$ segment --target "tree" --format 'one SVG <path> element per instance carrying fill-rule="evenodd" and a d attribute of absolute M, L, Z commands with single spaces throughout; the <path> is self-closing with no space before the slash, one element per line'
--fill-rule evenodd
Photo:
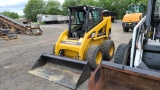
<path fill-rule="evenodd" d="M 94 0 L 80 0 L 78 4 L 80 6 L 84 5 L 91 6 L 99 6 L 97 3 L 100 1 Z"/>
<path fill-rule="evenodd" d="M 19 15 L 18 14 L 14 12 L 13 12 L 6 11 L 2 12 L 2 14 L 9 17 L 13 19 L 15 19 L 19 18 Z"/>
<path fill-rule="evenodd" d="M 103 8 L 104 9 L 108 10 L 112 10 L 111 3 L 113 3 L 109 0 L 99 0 L 98 5 L 98 6 Z"/>
<path fill-rule="evenodd" d="M 97 2 L 98 4 L 98 0 L 65 0 L 62 6 L 63 12 L 62 14 L 65 15 L 67 15 L 68 9 L 67 11 L 68 7 L 73 6 L 81 6 L 85 5 L 90 6 L 98 6 Z"/>
<path fill-rule="evenodd" d="M 128 9 L 128 6 L 132 4 L 145 4 L 143 5 L 147 6 L 147 0 L 117 0 L 119 1 L 115 0 L 99 0 L 99 6 L 103 7 L 103 9 L 105 9 L 117 12 L 118 14 L 119 19 L 122 19 Z"/>
<path fill-rule="evenodd" d="M 62 12 L 63 15 L 67 15 L 68 13 L 68 7 L 73 6 L 77 6 L 80 0 L 65 0 L 62 6 L 63 11 Z"/>
<path fill-rule="evenodd" d="M 31 21 L 36 21 L 37 19 L 36 20 L 37 14 L 41 14 L 44 13 L 45 3 L 43 0 L 29 0 L 27 4 L 25 6 L 24 10 L 23 10 L 26 18 L 29 19 L 33 20 Z"/>
<path fill-rule="evenodd" d="M 49 0 L 47 3 L 47 4 L 45 8 L 45 13 L 47 14 L 51 14 L 56 15 L 61 14 L 61 5 L 59 1 L 55 0 Z"/>
<path fill-rule="evenodd" d="M 31 20 L 36 21 L 36 18 L 37 14 L 53 14 L 55 15 L 60 14 L 67 15 L 68 13 L 68 7 L 75 6 L 83 6 L 81 5 L 93 6 L 102 7 L 104 9 L 114 11 L 118 13 L 118 17 L 121 19 L 123 17 L 127 10 L 129 5 L 134 4 L 143 4 L 147 6 L 147 0 L 65 0 L 63 4 L 62 3 L 62 7 L 59 1 L 57 0 L 48 0 L 47 4 L 45 4 L 45 1 L 41 0 L 29 0 L 27 4 L 25 5 L 24 12 L 25 16 L 29 19 L 33 19 Z"/>

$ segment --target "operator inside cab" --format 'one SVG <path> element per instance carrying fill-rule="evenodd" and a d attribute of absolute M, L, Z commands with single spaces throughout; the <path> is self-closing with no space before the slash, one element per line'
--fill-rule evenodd
<path fill-rule="evenodd" d="M 73 17 L 70 23 L 71 23 L 71 30 L 72 36 L 71 34 L 72 38 L 76 38 L 83 37 L 83 36 L 85 32 L 85 23 L 84 23 L 86 19 L 86 12 L 85 11 L 81 9 L 82 10 L 75 9 L 77 10 L 72 10 L 71 13 L 72 17 Z"/>

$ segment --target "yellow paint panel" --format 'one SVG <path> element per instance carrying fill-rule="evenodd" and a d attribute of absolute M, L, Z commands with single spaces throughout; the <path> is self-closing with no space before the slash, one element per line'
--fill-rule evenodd
<path fill-rule="evenodd" d="M 97 25 L 89 31 L 90 32 L 85 33 L 84 37 L 79 39 L 75 40 L 68 38 L 68 32 L 67 30 L 62 33 L 57 42 L 55 46 L 55 55 L 59 55 L 59 51 L 62 50 L 66 51 L 64 52 L 65 56 L 69 57 L 74 58 L 78 56 L 79 56 L 79 60 L 85 60 L 86 56 L 86 52 L 87 52 L 91 45 L 100 45 L 105 41 L 103 40 L 107 40 L 108 38 L 109 31 L 111 30 L 111 17 L 103 17 L 103 20 Z M 102 30 L 104 34 L 100 34 L 99 31 Z M 76 43 L 78 42 L 78 44 L 74 44 Z"/>
<path fill-rule="evenodd" d="M 78 57 L 78 52 L 69 50 L 64 50 L 64 55 L 68 57 L 74 58 Z"/>
<path fill-rule="evenodd" d="M 139 22 L 142 18 L 142 13 L 134 13 L 132 14 L 126 14 L 123 18 L 123 22 Z"/>

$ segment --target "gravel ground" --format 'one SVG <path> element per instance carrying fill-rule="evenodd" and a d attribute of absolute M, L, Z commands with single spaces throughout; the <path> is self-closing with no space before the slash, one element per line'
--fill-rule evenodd
<path fill-rule="evenodd" d="M 11 41 L 0 40 L 0 73 L 0 90 L 70 90 L 70 89 L 49 81 L 35 76 L 30 74 L 28 74 L 28 72 L 37 60 L 42 53 L 51 53 L 53 44 L 55 44 L 61 32 L 67 29 L 67 24 L 53 24 L 51 25 L 41 25 L 41 27 L 44 32 L 44 34 L 40 36 L 34 36 L 20 35 L 20 39 L 10 40 Z M 116 22 L 118 23 L 112 23 L 112 40 L 114 40 L 116 48 L 120 43 L 128 43 L 128 42 L 132 36 L 133 31 L 127 32 L 129 33 L 124 33 L 122 29 L 121 22 L 121 21 Z M 86 90 L 88 80 L 82 84 L 78 89 L 79 90 Z"/>

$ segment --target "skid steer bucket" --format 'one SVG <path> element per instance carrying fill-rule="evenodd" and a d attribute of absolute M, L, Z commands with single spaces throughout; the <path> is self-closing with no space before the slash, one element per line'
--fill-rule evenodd
<path fill-rule="evenodd" d="M 76 89 L 79 85 L 89 78 L 91 74 L 90 68 L 88 62 L 84 61 L 76 60 L 77 59 L 72 59 L 64 57 L 58 56 L 48 54 L 44 54 L 40 56 L 40 57 L 29 72 L 31 74 L 41 77 L 50 81 L 52 81 L 65 86 L 72 89 Z"/>
<path fill-rule="evenodd" d="M 88 86 L 88 90 L 160 90 L 160 86 L 159 88 L 160 82 L 160 72 L 155 71 L 147 70 L 136 68 L 131 67 L 117 64 L 113 63 L 107 62 L 104 61 L 95 71 L 91 76 L 89 80 Z"/>

